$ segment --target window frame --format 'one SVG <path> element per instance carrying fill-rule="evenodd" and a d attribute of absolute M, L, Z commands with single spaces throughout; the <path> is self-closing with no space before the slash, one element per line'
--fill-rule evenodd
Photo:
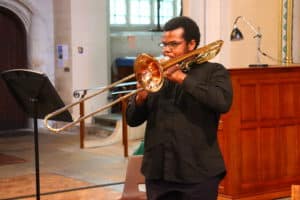
<path fill-rule="evenodd" d="M 109 21 L 110 31 L 113 32 L 118 32 L 137 31 L 146 31 L 155 30 L 158 28 L 157 19 L 157 11 L 156 4 L 154 0 L 147 0 L 150 1 L 151 10 L 150 23 L 151 24 L 130 24 L 129 21 L 131 9 L 130 11 L 130 0 L 124 0 L 126 1 L 127 11 L 128 14 L 126 14 L 126 24 L 111 24 L 110 21 L 110 14 L 108 15 L 109 17 Z M 173 17 L 178 16 L 180 15 L 181 7 L 181 0 L 174 0 L 173 5 L 173 13 L 174 13 Z M 160 26 L 161 28 L 164 24 L 163 25 L 160 21 Z M 109 13 L 110 11 L 110 4 L 109 6 Z"/>

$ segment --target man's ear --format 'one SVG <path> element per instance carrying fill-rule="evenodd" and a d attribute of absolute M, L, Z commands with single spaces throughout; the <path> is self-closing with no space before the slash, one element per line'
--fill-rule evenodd
<path fill-rule="evenodd" d="M 191 51 L 195 49 L 196 45 L 196 43 L 194 39 L 192 40 L 188 43 L 188 50 Z"/>

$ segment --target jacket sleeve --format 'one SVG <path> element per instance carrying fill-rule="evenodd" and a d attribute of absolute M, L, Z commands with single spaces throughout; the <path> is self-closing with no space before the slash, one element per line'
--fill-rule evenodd
<path fill-rule="evenodd" d="M 141 106 L 137 106 L 135 102 L 136 95 L 134 95 L 129 98 L 126 112 L 126 116 L 127 124 L 132 127 L 135 127 L 140 125 L 145 121 L 146 121 L 148 114 L 147 108 L 147 104 L 146 102 L 142 105 Z"/>
<path fill-rule="evenodd" d="M 194 74 L 189 74 L 185 79 L 182 85 L 184 89 L 194 97 L 201 103 L 207 106 L 212 109 L 216 112 L 223 113 L 228 112 L 231 106 L 232 102 L 233 94 L 231 81 L 229 73 L 223 65 L 215 63 L 210 63 L 212 70 L 206 71 L 202 71 L 200 70 Z M 206 78 L 199 79 L 199 74 L 196 73 L 207 73 Z"/>

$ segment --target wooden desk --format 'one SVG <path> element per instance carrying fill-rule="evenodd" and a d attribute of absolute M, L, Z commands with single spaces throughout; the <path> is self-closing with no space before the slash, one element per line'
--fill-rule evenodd
<path fill-rule="evenodd" d="M 290 196 L 292 184 L 300 184 L 300 66 L 288 67 L 282 67 L 253 68 L 233 69 L 230 70 L 234 92 L 233 104 L 230 112 L 222 116 L 222 122 L 219 132 L 219 140 L 228 171 L 227 175 L 220 185 L 219 192 L 219 199 L 226 200 L 232 199 L 239 200 L 264 200 Z"/>

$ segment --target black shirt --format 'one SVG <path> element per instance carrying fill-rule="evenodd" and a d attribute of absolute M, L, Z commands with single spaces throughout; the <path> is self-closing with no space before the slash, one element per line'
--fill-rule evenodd
<path fill-rule="evenodd" d="M 183 183 L 196 183 L 225 172 L 224 162 L 219 147 L 217 139 L 217 131 L 220 114 L 228 111 L 232 102 L 232 87 L 228 71 L 221 64 L 205 62 L 199 65 L 193 65 L 187 75 L 182 85 L 166 80 L 161 90 L 155 93 L 150 93 L 145 103 L 141 106 L 135 106 L 135 96 L 130 97 L 127 109 L 127 123 L 131 126 L 137 126 L 147 120 L 145 138 L 144 157 L 142 167 L 142 171 L 147 179 L 160 179 Z"/>

